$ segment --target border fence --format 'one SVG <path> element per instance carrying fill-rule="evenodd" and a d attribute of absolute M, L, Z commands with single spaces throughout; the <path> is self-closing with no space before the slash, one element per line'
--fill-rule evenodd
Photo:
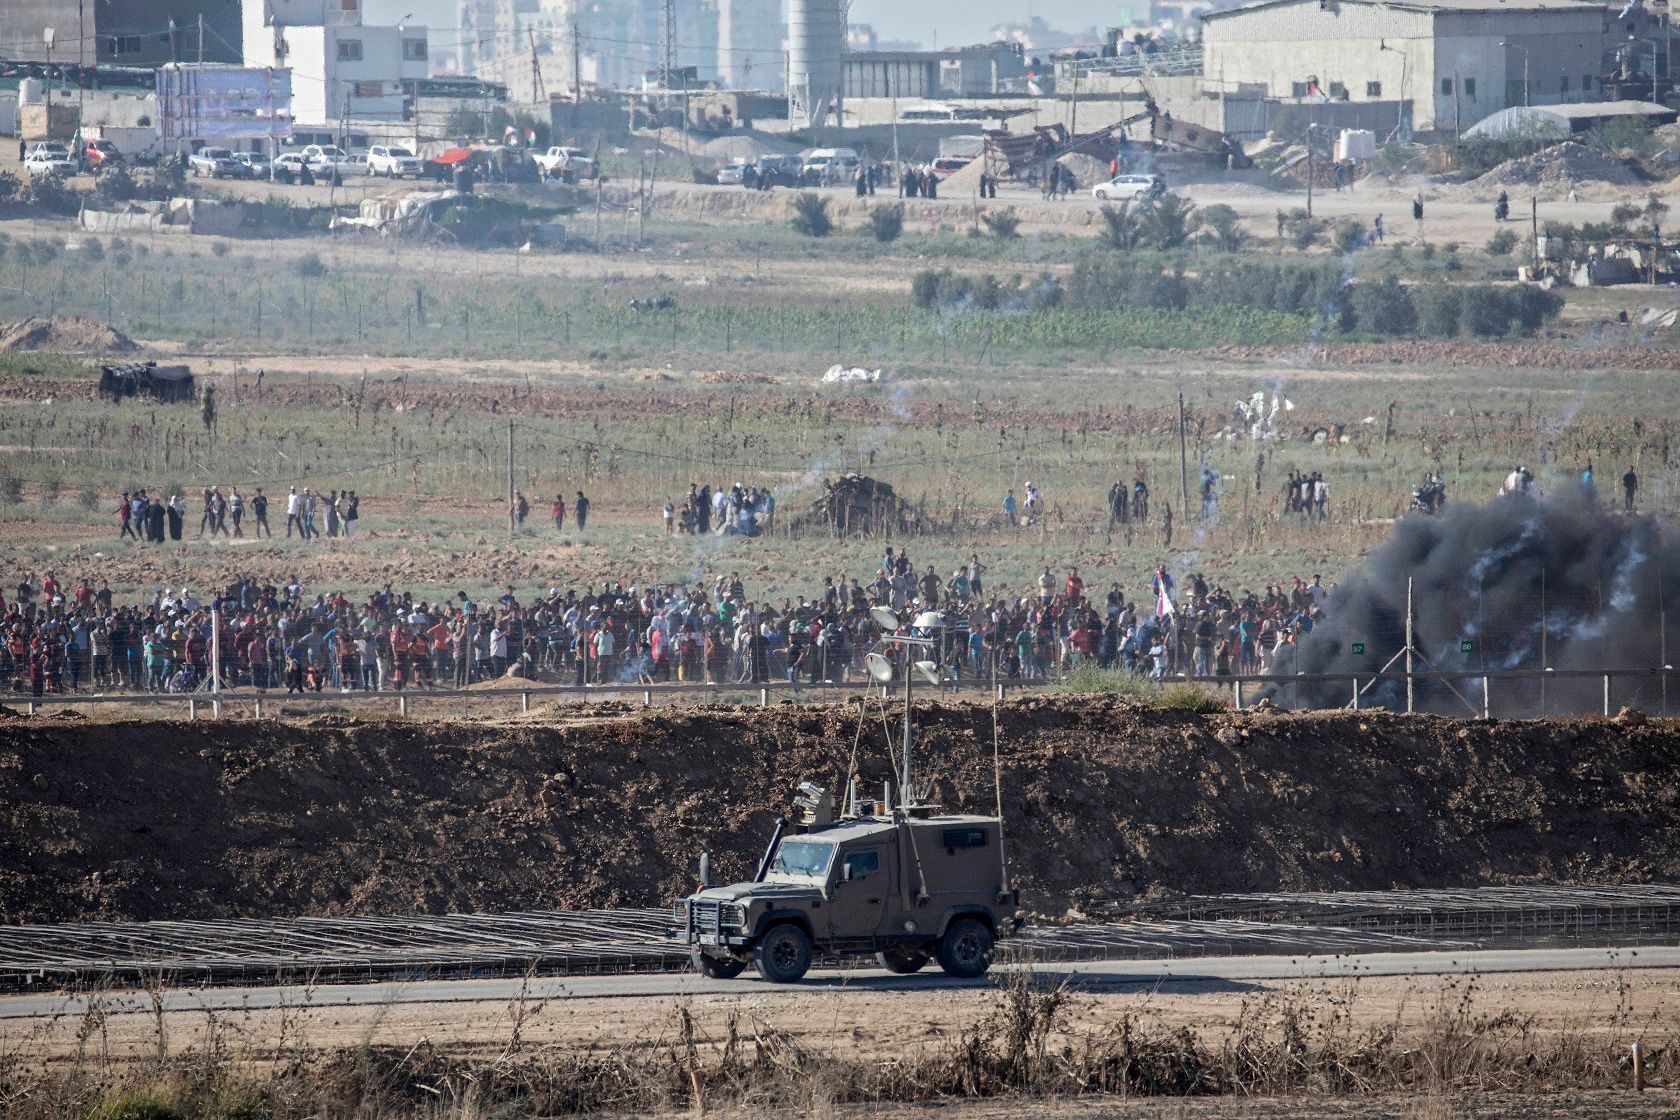
<path fill-rule="evenodd" d="M 1325 674 L 1191 676 L 1169 675 L 1154 679 L 1165 685 L 1201 685 L 1225 694 L 1232 709 L 1244 710 L 1263 699 L 1279 709 L 1421 711 L 1483 719 L 1562 715 L 1613 715 L 1624 705 L 1661 717 L 1670 716 L 1669 681 L 1673 668 L 1657 668 L 1356 672 Z M 416 708 L 458 707 L 462 714 L 530 713 L 534 703 L 578 701 L 654 706 L 660 702 L 682 701 L 766 707 L 778 703 L 829 703 L 873 691 L 888 699 L 895 686 L 862 681 L 816 683 L 773 681 L 749 683 L 624 683 L 385 691 L 330 691 L 291 693 L 248 689 L 178 693 L 70 693 L 36 697 L 25 694 L 0 695 L 0 707 L 11 705 L 36 716 L 44 709 L 115 706 L 172 709 L 193 718 L 294 716 L 339 708 L 373 709 L 406 717 Z M 1005 700 L 1010 693 L 1037 692 L 1056 687 L 1056 680 L 970 678 L 923 686 L 923 691 Z M 1418 698 L 1419 685 L 1435 685 L 1425 703 Z M 1348 698 L 1339 703 L 1316 698 L 1338 694 Z M 1589 706 L 1580 701 L 1589 692 L 1595 700 Z"/>

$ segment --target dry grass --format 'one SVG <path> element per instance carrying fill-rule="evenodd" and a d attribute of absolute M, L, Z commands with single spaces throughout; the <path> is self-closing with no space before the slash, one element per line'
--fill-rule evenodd
<path fill-rule="evenodd" d="M 301 1025 L 308 992 L 261 1041 L 235 1015 L 214 1018 L 194 1045 L 174 1048 L 162 1013 L 155 1016 L 148 1053 L 113 1056 L 102 1001 L 95 999 L 76 1023 L 74 1053 L 44 1065 L 27 1060 L 27 1039 L 0 1051 L 0 1115 L 8 1120 L 222 1118 L 551 1116 L 683 1110 L 699 1101 L 718 1114 L 781 1110 L 818 1117 L 846 1108 L 1025 1097 L 1045 1101 L 1071 1097 L 1400 1100 L 1407 1117 L 1457 1117 L 1464 1095 L 1554 1093 L 1629 1087 L 1628 1044 L 1643 1041 L 1653 1082 L 1673 1078 L 1675 1029 L 1659 1008 L 1636 1015 L 1630 985 L 1619 979 L 1613 1006 L 1569 1029 L 1547 1024 L 1514 1006 L 1488 1006 L 1476 975 L 1445 980 L 1425 995 L 1423 1008 L 1374 1014 L 1359 1006 L 1359 983 L 1350 980 L 1309 992 L 1266 992 L 1243 999 L 1235 1014 L 1212 1025 L 1189 1025 L 1142 996 L 1111 1015 L 1092 1017 L 1093 1002 L 1072 988 L 1013 973 L 995 986 L 978 1017 L 956 1032 L 888 1052 L 860 1053 L 794 1036 L 740 1003 L 700 1011 L 682 1002 L 647 1036 L 613 1045 L 564 1046 L 531 1041 L 526 1028 L 541 1008 L 525 990 L 507 1006 L 505 1040 L 463 1052 L 436 1038 L 398 1046 L 375 1042 L 377 1014 L 357 1042 L 315 1045 Z"/>

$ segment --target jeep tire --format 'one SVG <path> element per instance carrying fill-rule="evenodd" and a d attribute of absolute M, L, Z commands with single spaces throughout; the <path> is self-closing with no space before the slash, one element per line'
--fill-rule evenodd
<path fill-rule="evenodd" d="M 981 922 L 973 918 L 959 918 L 950 924 L 940 942 L 938 950 L 939 963 L 946 974 L 956 978 L 971 979 L 983 975 L 989 968 L 994 943 L 991 931 Z"/>
<path fill-rule="evenodd" d="M 812 958 L 812 942 L 799 926 L 788 923 L 772 927 L 755 945 L 753 953 L 754 967 L 761 979 L 776 983 L 793 983 L 799 981 L 809 969 Z"/>
<path fill-rule="evenodd" d="M 692 951 L 692 962 L 696 970 L 709 979 L 726 980 L 736 978 L 744 969 L 747 963 L 731 956 L 720 957 L 709 955 L 697 948 Z"/>
<path fill-rule="evenodd" d="M 914 949 L 896 948 L 877 952 L 876 957 L 877 965 L 893 974 L 906 975 L 917 973 L 930 962 L 931 957 L 928 953 Z"/>

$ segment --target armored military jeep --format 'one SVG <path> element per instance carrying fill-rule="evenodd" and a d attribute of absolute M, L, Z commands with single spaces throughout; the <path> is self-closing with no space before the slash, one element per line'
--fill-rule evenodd
<path fill-rule="evenodd" d="M 934 958 L 951 977 L 974 978 L 988 971 L 996 939 L 1018 929 L 1018 893 L 1008 889 L 998 818 L 939 814 L 932 806 L 889 807 L 892 798 L 860 806 L 852 790 L 847 813 L 836 821 L 830 796 L 806 782 L 801 788 L 799 824 L 782 818 L 752 881 L 717 887 L 706 887 L 675 902 L 673 936 L 690 946 L 694 966 L 707 977 L 726 979 L 739 975 L 750 961 L 763 980 L 793 983 L 804 977 L 815 956 L 874 955 L 881 968 L 900 974 L 916 973 Z"/>

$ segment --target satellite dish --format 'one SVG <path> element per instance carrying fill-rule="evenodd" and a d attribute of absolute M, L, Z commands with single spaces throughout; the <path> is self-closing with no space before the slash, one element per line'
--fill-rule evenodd
<path fill-rule="evenodd" d="M 893 675 L 893 666 L 887 658 L 877 653 L 869 653 L 866 658 L 866 663 L 869 673 L 876 681 L 884 683 L 891 682 Z"/>
<path fill-rule="evenodd" d="M 927 682 L 938 686 L 941 682 L 940 667 L 936 662 L 929 660 L 920 660 L 915 662 L 915 667 Z"/>
<path fill-rule="evenodd" d="M 883 606 L 876 606 L 869 609 L 869 616 L 876 624 L 886 630 L 896 631 L 900 625 L 898 617 L 891 609 Z"/>
<path fill-rule="evenodd" d="M 945 627 L 946 621 L 943 612 L 935 610 L 928 610 L 918 614 L 913 623 L 915 629 L 931 629 Z"/>

